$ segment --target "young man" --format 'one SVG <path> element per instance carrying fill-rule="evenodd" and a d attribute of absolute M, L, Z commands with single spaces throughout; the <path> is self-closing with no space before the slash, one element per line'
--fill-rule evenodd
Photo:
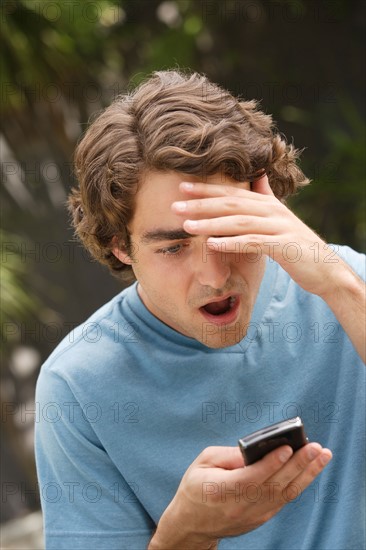
<path fill-rule="evenodd" d="M 133 273 L 137 281 L 100 309 L 60 344 L 42 368 L 36 391 L 41 413 L 36 426 L 36 455 L 44 517 L 47 548 L 209 549 L 342 549 L 363 547 L 363 473 L 365 294 L 364 256 L 346 247 L 330 247 L 284 205 L 284 199 L 308 182 L 296 164 L 297 151 L 276 134 L 270 117 L 258 111 L 255 102 L 240 101 L 199 75 L 169 71 L 156 73 L 131 94 L 121 97 L 94 121 L 76 151 L 76 170 L 80 186 L 69 200 L 76 232 L 90 252 L 118 275 Z M 286 444 L 252 465 L 245 467 L 236 440 L 271 423 L 301 415 L 310 443 L 294 453 Z"/>

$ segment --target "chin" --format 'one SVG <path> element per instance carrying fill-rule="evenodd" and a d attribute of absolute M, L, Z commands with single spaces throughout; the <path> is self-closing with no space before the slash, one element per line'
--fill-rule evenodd
<path fill-rule="evenodd" d="M 245 327 L 241 321 L 236 321 L 235 324 L 215 326 L 208 324 L 202 324 L 201 333 L 198 338 L 196 332 L 195 338 L 207 347 L 215 349 L 226 348 L 237 344 L 242 340 L 245 335 Z"/>
<path fill-rule="evenodd" d="M 214 349 L 226 348 L 237 344 L 243 339 L 238 336 L 232 335 L 234 334 L 229 335 L 225 335 L 225 332 L 224 334 L 212 336 L 205 339 L 199 339 L 200 342 L 209 348 Z"/>
<path fill-rule="evenodd" d="M 220 342 L 214 343 L 206 342 L 202 342 L 205 346 L 211 349 L 221 349 L 229 347 L 234 345 L 238 343 L 237 341 L 229 343 L 225 343 L 225 344 Z"/>

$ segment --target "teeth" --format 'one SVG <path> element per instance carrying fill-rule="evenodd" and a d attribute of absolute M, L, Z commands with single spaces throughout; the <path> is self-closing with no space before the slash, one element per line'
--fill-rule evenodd
<path fill-rule="evenodd" d="M 232 307 L 236 299 L 234 296 L 232 296 L 229 298 L 229 302 L 231 308 Z"/>

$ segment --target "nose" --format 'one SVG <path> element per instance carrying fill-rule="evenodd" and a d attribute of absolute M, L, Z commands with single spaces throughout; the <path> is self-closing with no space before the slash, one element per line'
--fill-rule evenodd
<path fill-rule="evenodd" d="M 201 257 L 196 262 L 196 274 L 198 282 L 203 286 L 209 286 L 215 289 L 220 289 L 224 287 L 231 275 L 230 265 L 227 256 L 229 255 L 220 251 L 209 248 L 205 242 L 202 243 Z"/>

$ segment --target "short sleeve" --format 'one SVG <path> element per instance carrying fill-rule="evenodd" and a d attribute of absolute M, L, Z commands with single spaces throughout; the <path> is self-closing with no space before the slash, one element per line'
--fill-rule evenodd
<path fill-rule="evenodd" d="M 155 524 L 138 499 L 134 491 L 134 483 L 128 483 L 106 452 L 82 409 L 65 380 L 49 368 L 43 368 L 37 382 L 36 397 L 37 416 L 35 430 L 35 446 L 38 481 L 44 520 L 45 542 L 47 550 L 56 549 L 85 549 L 90 547 L 102 550 L 141 549 L 146 548 L 155 528 Z"/>
<path fill-rule="evenodd" d="M 357 252 L 351 248 L 347 246 L 331 245 L 334 250 L 352 269 L 362 280 L 366 280 L 366 258 L 365 254 Z M 332 261 L 332 256 L 328 259 Z"/>

